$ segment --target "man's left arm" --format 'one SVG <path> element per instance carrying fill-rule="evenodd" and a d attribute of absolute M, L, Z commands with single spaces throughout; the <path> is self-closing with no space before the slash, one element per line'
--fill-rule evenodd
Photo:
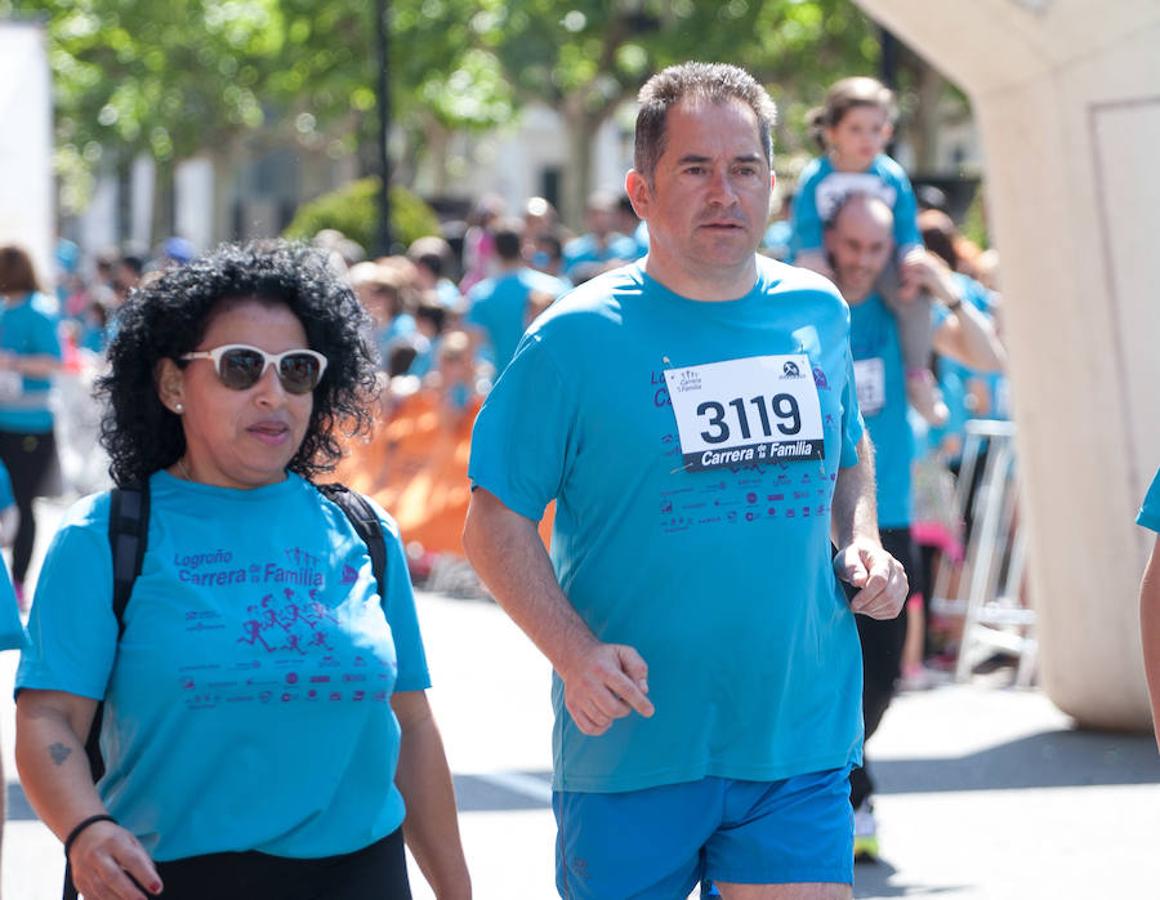
<path fill-rule="evenodd" d="M 864 433 L 856 446 L 858 461 L 855 465 L 840 469 L 836 481 L 831 514 L 832 537 L 839 550 L 834 560 L 835 571 L 840 579 L 860 589 L 851 601 L 851 610 L 878 619 L 893 619 L 900 613 L 908 592 L 907 576 L 901 564 L 883 548 L 878 530 L 875 494 L 874 451 L 868 435 Z"/>

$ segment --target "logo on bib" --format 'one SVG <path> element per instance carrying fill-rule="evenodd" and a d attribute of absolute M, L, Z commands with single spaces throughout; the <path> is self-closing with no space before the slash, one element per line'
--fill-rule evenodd
<path fill-rule="evenodd" d="M 797 364 L 792 361 L 786 361 L 783 366 L 783 379 L 790 378 L 800 378 L 801 376 L 800 370 Z"/>
<path fill-rule="evenodd" d="M 695 390 L 700 390 L 702 386 L 701 378 L 696 369 L 689 368 L 680 371 L 677 377 L 676 390 L 679 393 Z"/>

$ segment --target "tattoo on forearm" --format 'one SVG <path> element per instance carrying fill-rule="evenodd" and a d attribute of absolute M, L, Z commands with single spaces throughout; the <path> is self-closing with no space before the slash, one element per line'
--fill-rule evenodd
<path fill-rule="evenodd" d="M 61 766 L 73 752 L 72 749 L 58 742 L 51 745 L 48 749 L 53 762 L 57 766 Z"/>

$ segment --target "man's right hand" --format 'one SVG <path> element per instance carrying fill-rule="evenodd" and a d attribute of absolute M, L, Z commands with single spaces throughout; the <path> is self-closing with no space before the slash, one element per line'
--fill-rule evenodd
<path fill-rule="evenodd" d="M 652 716 L 656 709 L 648 698 L 647 665 L 635 648 L 618 644 L 594 643 L 571 660 L 566 670 L 559 670 L 565 689 L 565 705 L 580 731 L 586 735 L 597 736 L 608 730 L 614 720 L 627 716 L 634 711 L 647 718 Z"/>

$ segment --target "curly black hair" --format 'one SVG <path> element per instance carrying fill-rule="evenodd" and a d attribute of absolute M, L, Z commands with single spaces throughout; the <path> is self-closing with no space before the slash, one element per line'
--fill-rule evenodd
<path fill-rule="evenodd" d="M 266 241 L 240 245 L 222 244 L 217 250 L 169 272 L 134 293 L 116 314 L 116 333 L 108 352 L 110 373 L 97 381 L 97 395 L 107 402 L 101 425 L 101 442 L 111 458 L 110 474 L 119 487 L 141 483 L 156 471 L 177 462 L 186 446 L 180 418 L 161 403 L 156 386 L 158 363 L 165 358 L 176 360 L 197 347 L 221 303 L 248 298 L 285 305 L 301 321 L 310 348 L 325 354 L 329 363 L 313 395 L 313 408 L 306 434 L 288 469 L 307 478 L 331 470 L 343 453 L 335 432 L 340 428 L 354 435 L 368 430 L 372 419 L 368 403 L 377 388 L 375 358 L 364 337 L 370 321 L 350 288 L 330 269 L 325 256 L 316 249 L 280 241 Z"/>

